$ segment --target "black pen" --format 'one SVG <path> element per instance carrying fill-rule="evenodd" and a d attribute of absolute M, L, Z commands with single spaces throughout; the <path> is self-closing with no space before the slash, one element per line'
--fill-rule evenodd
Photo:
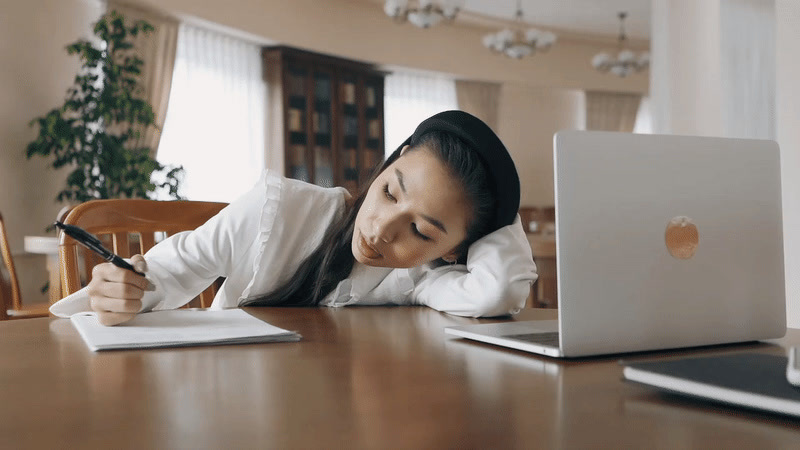
<path fill-rule="evenodd" d="M 129 270 L 137 274 L 144 276 L 144 274 L 136 270 L 133 266 L 117 255 L 105 248 L 99 240 L 93 235 L 79 227 L 72 225 L 64 224 L 57 220 L 54 225 L 82 245 L 100 255 L 102 258 L 118 267 Z"/>

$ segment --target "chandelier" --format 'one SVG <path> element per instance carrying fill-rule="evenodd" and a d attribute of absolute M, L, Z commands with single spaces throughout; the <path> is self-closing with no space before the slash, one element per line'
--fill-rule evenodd
<path fill-rule="evenodd" d="M 407 21 L 420 28 L 428 28 L 441 22 L 441 21 L 452 22 L 463 6 L 464 0 L 445 0 L 441 1 L 425 0 L 410 1 L 408 0 L 386 0 L 384 7 L 385 13 L 397 22 L 402 22 Z"/>
<path fill-rule="evenodd" d="M 595 55 L 592 59 L 591 64 L 598 70 L 602 72 L 609 72 L 620 77 L 625 77 L 635 72 L 639 72 L 647 68 L 649 64 L 650 57 L 648 52 L 643 52 L 637 55 L 632 51 L 625 48 L 625 42 L 627 38 L 624 27 L 624 21 L 628 13 L 622 12 L 621 11 L 618 15 L 620 22 L 620 29 L 618 41 L 619 50 L 616 57 L 607 53 L 602 52 Z"/>
<path fill-rule="evenodd" d="M 515 27 L 505 29 L 485 35 L 483 39 L 483 44 L 492 51 L 502 53 L 509 57 L 519 59 L 532 54 L 536 51 L 545 51 L 551 47 L 556 41 L 556 35 L 548 31 L 542 31 L 535 28 L 526 28 L 523 19 L 523 13 L 521 4 L 521 0 L 518 0 L 515 16 Z"/>

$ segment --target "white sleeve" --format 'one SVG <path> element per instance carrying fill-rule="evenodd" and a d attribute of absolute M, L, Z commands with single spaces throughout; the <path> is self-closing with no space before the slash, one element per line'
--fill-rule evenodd
<path fill-rule="evenodd" d="M 198 295 L 219 277 L 229 277 L 234 266 L 251 245 L 256 245 L 265 193 L 263 182 L 259 182 L 253 189 L 226 207 L 204 224 L 194 230 L 176 234 L 156 245 L 144 255 L 148 265 L 148 278 L 157 286 L 152 296 L 146 295 L 143 301 L 146 310 L 151 308 L 159 310 L 179 308 Z"/>
<path fill-rule="evenodd" d="M 425 269 L 421 277 L 416 281 L 413 293 L 414 302 L 426 305 L 440 311 L 462 316 L 485 317 L 513 314 L 523 307 L 530 292 L 531 285 L 537 278 L 536 270 L 530 246 L 518 216 L 514 223 L 489 234 L 472 244 L 468 250 L 467 265 L 444 266 L 433 269 Z"/>
<path fill-rule="evenodd" d="M 160 242 L 148 251 L 144 256 L 148 266 L 147 277 L 155 286 L 155 290 L 146 292 L 142 300 L 143 306 L 141 312 L 157 309 L 173 309 L 181 307 L 205 289 L 220 276 L 227 276 L 232 269 L 233 265 L 257 239 L 265 195 L 263 178 L 252 189 L 195 230 L 178 233 Z M 88 294 L 84 288 L 51 305 L 50 312 L 59 317 L 68 317 L 75 313 L 90 310 Z"/>

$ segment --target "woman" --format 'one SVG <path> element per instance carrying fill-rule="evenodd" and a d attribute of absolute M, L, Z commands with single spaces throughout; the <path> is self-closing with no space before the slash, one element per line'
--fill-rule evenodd
<path fill-rule="evenodd" d="M 194 231 L 177 234 L 153 247 L 145 256 L 133 256 L 134 265 L 148 279 L 106 263 L 95 267 L 90 285 L 53 305 L 50 311 L 64 318 L 76 312 L 94 310 L 104 325 L 114 325 L 132 319 L 138 312 L 181 307 L 220 276 L 227 277 L 211 308 L 264 305 L 285 306 L 340 306 L 356 304 L 424 304 L 441 311 L 464 316 L 495 316 L 517 312 L 524 304 L 536 275 L 531 251 L 517 214 L 519 203 L 519 179 L 511 157 L 496 135 L 481 120 L 461 111 L 444 111 L 422 122 L 415 131 L 385 162 L 364 192 L 352 200 L 343 188 L 323 188 L 266 172 L 253 189 Z"/>

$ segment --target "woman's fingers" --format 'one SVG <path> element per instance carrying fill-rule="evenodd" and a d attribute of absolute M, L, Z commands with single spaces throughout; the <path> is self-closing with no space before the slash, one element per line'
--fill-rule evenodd
<path fill-rule="evenodd" d="M 91 296 L 90 299 L 90 308 L 97 313 L 98 321 L 105 326 L 113 326 L 133 319 L 141 308 L 141 301 L 137 300 L 128 300 L 112 298 L 98 297 Z"/>
<path fill-rule="evenodd" d="M 94 286 L 90 286 L 89 293 L 92 296 L 132 300 L 138 300 L 142 298 L 144 294 L 144 289 L 137 284 L 131 284 L 124 282 L 111 282 L 106 280 L 102 282 L 95 283 Z"/>
<path fill-rule="evenodd" d="M 147 265 L 145 260 L 143 256 L 138 254 L 131 257 L 131 263 L 136 270 L 141 273 L 147 273 Z"/>
<path fill-rule="evenodd" d="M 129 299 L 112 298 L 100 296 L 92 296 L 90 300 L 92 310 L 99 312 L 137 313 L 141 310 L 142 304 L 141 300 L 137 299 Z"/>
<path fill-rule="evenodd" d="M 144 277 L 133 272 L 132 271 L 120 268 L 110 263 L 103 263 L 95 266 L 92 271 L 92 284 L 96 281 L 128 284 L 137 287 L 141 290 L 145 290 L 148 286 L 148 282 Z"/>
<path fill-rule="evenodd" d="M 97 316 L 99 323 L 105 326 L 113 326 L 122 323 L 126 322 L 134 318 L 137 315 L 134 313 L 130 314 L 128 313 L 124 313 L 98 312 Z"/>
<path fill-rule="evenodd" d="M 92 278 L 87 288 L 90 300 L 90 308 L 96 312 L 100 323 L 107 326 L 113 326 L 131 320 L 142 308 L 142 298 L 145 290 L 150 290 L 151 283 L 142 276 L 131 271 L 117 267 L 110 263 L 104 263 L 93 267 Z M 144 258 L 139 254 L 130 259 L 132 263 L 137 270 L 144 273 L 147 268 Z"/>
<path fill-rule="evenodd" d="M 142 273 L 146 273 L 148 270 L 147 263 L 142 255 L 137 254 L 131 258 L 131 262 L 134 267 L 138 272 Z M 145 291 L 154 291 L 155 287 L 151 281 L 146 279 L 146 284 Z"/>

